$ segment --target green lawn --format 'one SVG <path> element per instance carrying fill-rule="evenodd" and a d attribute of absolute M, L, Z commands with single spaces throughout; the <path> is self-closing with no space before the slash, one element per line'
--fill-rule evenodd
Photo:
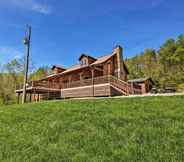
<path fill-rule="evenodd" d="M 117 162 L 121 161 L 130 162 L 167 162 L 184 161 L 184 96 L 179 96 L 175 97 L 156 97 L 138 98 L 116 99 L 81 100 L 73 100 L 44 102 L 37 104 L 31 104 L 8 106 L 0 106 L 0 162 Z"/>

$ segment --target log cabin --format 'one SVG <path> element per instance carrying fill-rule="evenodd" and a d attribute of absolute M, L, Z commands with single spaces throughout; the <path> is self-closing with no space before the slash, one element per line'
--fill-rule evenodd
<path fill-rule="evenodd" d="M 87 54 L 81 54 L 78 60 L 79 62 L 78 64 L 67 68 L 61 67 L 63 66 L 53 65 L 52 70 L 53 74 L 46 77 L 40 80 L 29 82 L 27 85 L 26 91 L 30 101 L 34 100 L 35 101 L 46 100 L 51 99 L 74 98 L 89 97 L 112 96 L 142 94 L 142 86 L 128 82 L 128 76 L 129 72 L 125 63 L 123 59 L 123 48 L 120 46 L 116 46 L 110 54 L 97 58 L 91 56 Z M 18 88 L 16 91 L 18 98 L 18 102 L 23 90 L 22 88 Z"/>

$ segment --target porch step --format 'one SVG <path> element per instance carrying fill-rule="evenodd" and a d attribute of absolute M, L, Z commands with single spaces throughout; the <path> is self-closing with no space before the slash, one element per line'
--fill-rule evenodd
<path fill-rule="evenodd" d="M 111 84 L 111 87 L 117 91 L 121 94 L 125 96 L 128 96 L 128 93 L 114 85 L 115 84 Z"/>

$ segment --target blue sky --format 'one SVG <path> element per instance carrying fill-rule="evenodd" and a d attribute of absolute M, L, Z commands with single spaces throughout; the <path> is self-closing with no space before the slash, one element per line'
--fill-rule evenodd
<path fill-rule="evenodd" d="M 36 66 L 59 64 L 61 65 L 68 66 L 76 63 L 78 58 L 81 53 L 86 53 L 96 57 L 110 53 L 114 45 L 119 44 L 124 47 L 124 57 L 130 57 L 142 51 L 146 48 L 153 48 L 158 49 L 163 42 L 170 37 L 174 38 L 180 34 L 184 33 L 184 0 L 99 0 L 17 0 L 0 0 L 0 64 L 5 63 L 14 58 L 18 58 L 22 57 L 25 49 L 22 40 L 24 36 L 26 24 L 31 24 L 33 28 L 31 51 L 31 59 Z"/>

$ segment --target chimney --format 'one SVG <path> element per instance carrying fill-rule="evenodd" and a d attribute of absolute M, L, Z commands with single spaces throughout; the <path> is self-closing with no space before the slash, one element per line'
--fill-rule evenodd
<path fill-rule="evenodd" d="M 118 45 L 119 46 L 117 46 L 113 49 L 113 53 L 116 54 L 117 58 L 117 75 L 119 79 L 121 79 L 122 69 L 123 54 L 123 48 L 122 47 Z"/>

